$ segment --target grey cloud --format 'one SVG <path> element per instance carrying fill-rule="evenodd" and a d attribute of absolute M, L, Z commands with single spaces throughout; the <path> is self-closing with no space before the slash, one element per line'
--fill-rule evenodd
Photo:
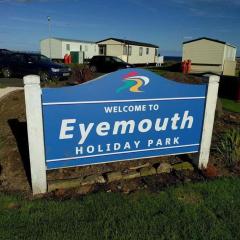
<path fill-rule="evenodd" d="M 240 6 L 240 1 L 238 0 L 190 0 L 192 1 L 186 0 L 169 0 L 171 1 L 177 3 L 175 4 L 190 5 L 202 3 L 211 4 L 225 4 L 232 5 L 230 4 Z"/>
<path fill-rule="evenodd" d="M 210 11 L 209 5 L 220 8 L 224 9 L 226 7 L 230 7 L 239 8 L 240 6 L 240 0 L 190 0 L 192 1 L 186 0 L 168 0 L 175 4 L 176 7 L 183 7 L 187 10 L 188 10 L 191 15 L 197 17 L 211 18 L 228 19 L 239 19 L 240 17 L 238 16 L 233 16 L 229 14 L 225 14 L 221 13 L 223 11 Z"/>

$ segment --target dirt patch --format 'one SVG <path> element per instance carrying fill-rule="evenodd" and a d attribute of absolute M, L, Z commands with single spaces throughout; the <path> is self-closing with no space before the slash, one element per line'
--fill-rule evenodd
<path fill-rule="evenodd" d="M 179 201 L 187 204 L 197 204 L 203 201 L 203 197 L 200 193 L 192 191 L 193 190 L 186 191 L 188 190 L 178 189 L 175 193 L 176 196 Z"/>
<path fill-rule="evenodd" d="M 29 172 L 27 168 L 28 164 L 23 164 L 23 162 L 26 163 L 26 159 L 29 159 L 28 154 L 27 136 L 26 127 L 25 107 L 23 91 L 19 91 L 9 95 L 0 102 L 0 116 L 1 114 L 0 123 L 1 128 L 0 137 L 0 164 L 1 168 L 0 181 L 0 189 L 6 189 L 14 191 L 16 190 L 25 191 L 29 191 L 30 189 L 28 182 L 27 176 L 29 176 Z"/>

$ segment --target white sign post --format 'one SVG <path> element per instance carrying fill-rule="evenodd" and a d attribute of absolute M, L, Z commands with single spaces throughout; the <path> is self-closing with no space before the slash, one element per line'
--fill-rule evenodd
<path fill-rule="evenodd" d="M 45 158 L 44 141 L 43 130 L 42 109 L 41 94 L 40 81 L 40 77 L 35 75 L 24 76 L 24 88 L 25 96 L 26 114 L 28 135 L 29 153 L 30 159 L 31 175 L 31 179 L 33 194 L 39 194 L 47 192 L 47 184 L 46 173 Z"/>
<path fill-rule="evenodd" d="M 213 75 L 209 77 L 208 90 L 207 89 L 206 104 L 204 118 L 203 128 L 202 132 L 202 136 L 198 161 L 198 168 L 201 169 L 207 168 L 207 166 L 209 158 L 212 135 L 214 122 L 216 105 L 217 101 L 218 94 L 219 82 L 220 77 L 218 76 Z"/>

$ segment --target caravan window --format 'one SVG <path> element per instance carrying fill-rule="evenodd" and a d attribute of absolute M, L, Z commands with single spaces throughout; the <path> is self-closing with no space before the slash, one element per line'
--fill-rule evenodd
<path fill-rule="evenodd" d="M 146 48 L 146 55 L 150 54 L 149 53 L 149 48 Z"/>
<path fill-rule="evenodd" d="M 128 46 L 128 55 L 131 56 L 132 54 L 132 46 Z"/>
<path fill-rule="evenodd" d="M 127 55 L 127 46 L 125 44 L 123 47 L 123 55 Z"/>

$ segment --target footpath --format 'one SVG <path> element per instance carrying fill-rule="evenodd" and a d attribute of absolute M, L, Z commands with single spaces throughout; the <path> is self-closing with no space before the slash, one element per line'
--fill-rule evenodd
<path fill-rule="evenodd" d="M 4 88 L 0 88 L 0 101 L 8 95 L 9 93 L 20 90 L 23 90 L 23 87 L 8 87 Z"/>

